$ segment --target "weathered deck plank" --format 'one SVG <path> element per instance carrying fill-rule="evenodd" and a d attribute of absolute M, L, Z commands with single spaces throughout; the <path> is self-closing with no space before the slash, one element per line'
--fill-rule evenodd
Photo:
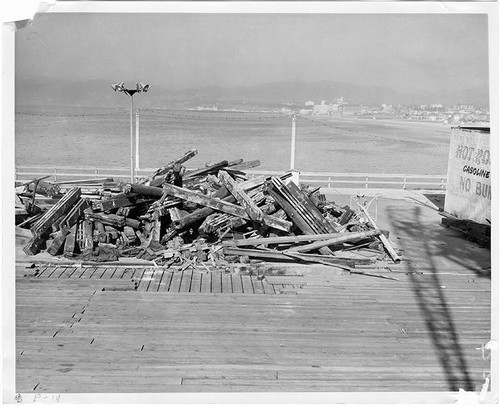
<path fill-rule="evenodd" d="M 398 275 L 400 282 L 345 274 L 275 278 L 276 282 L 301 281 L 302 287 L 295 295 L 253 294 L 252 279 L 266 292 L 268 284 L 247 275 L 232 275 L 231 284 L 234 293 L 209 294 L 211 286 L 223 291 L 228 282 L 221 274 L 202 274 L 189 271 L 191 292 L 172 294 L 152 294 L 146 291 L 101 291 L 114 284 L 133 285 L 129 278 L 67 278 L 19 277 L 16 285 L 17 317 L 16 346 L 18 392 L 144 392 L 146 387 L 148 392 L 281 391 L 446 391 L 468 383 L 475 389 L 483 383 L 483 374 L 490 366 L 477 349 L 489 340 L 490 310 L 490 284 L 488 279 L 465 275 L 439 275 L 438 286 L 433 275 Z M 167 271 L 157 286 L 166 292 L 171 284 L 176 293 L 181 289 L 183 273 Z M 451 360 L 444 364 L 437 343 Z M 145 276 L 153 281 L 157 272 L 147 270 Z M 432 331 L 430 326 L 440 326 L 440 331 Z M 193 293 L 194 285 L 204 294 Z M 434 302 L 431 312 L 424 306 Z M 456 341 L 450 340 L 451 333 L 456 333 Z M 465 365 L 465 372 L 458 369 L 458 365 Z"/>

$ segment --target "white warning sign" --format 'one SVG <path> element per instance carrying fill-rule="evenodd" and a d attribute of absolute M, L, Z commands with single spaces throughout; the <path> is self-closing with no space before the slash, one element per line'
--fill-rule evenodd
<path fill-rule="evenodd" d="M 483 224 L 489 224 L 491 209 L 490 135 L 488 131 L 453 128 L 451 136 L 447 180 L 447 186 L 444 211 L 458 218 L 470 220 Z"/>

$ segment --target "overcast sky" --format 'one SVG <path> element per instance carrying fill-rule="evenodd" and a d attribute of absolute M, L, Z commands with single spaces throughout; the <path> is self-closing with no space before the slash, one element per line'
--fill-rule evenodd
<path fill-rule="evenodd" d="M 329 80 L 357 84 L 385 86 L 403 92 L 468 85 L 488 90 L 488 70 L 487 19 L 486 15 L 358 14 L 343 15 L 323 14 L 296 15 L 274 14 L 49 14 L 37 17 L 32 25 L 18 33 L 16 40 L 16 75 L 20 78 L 59 78 L 71 80 L 103 79 L 114 81 L 143 81 L 178 88 L 205 86 L 250 85 L 270 82 L 294 80 L 306 81 Z"/>

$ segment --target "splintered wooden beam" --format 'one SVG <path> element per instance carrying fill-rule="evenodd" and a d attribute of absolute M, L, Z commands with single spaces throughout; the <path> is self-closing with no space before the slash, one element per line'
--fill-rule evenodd
<path fill-rule="evenodd" d="M 292 224 L 291 222 L 272 216 L 264 214 L 254 201 L 253 199 L 249 197 L 241 187 L 225 172 L 221 170 L 220 175 L 221 180 L 226 187 L 233 195 L 240 204 L 245 210 L 251 219 L 255 221 L 260 222 L 270 227 L 285 231 L 290 231 Z M 258 198 L 257 195 L 254 197 Z"/>
<path fill-rule="evenodd" d="M 66 237 L 70 231 L 70 229 L 68 228 L 63 228 L 56 232 L 54 239 L 52 241 L 51 245 L 47 248 L 47 252 L 51 255 L 54 256 L 58 254 L 65 243 Z"/>
<path fill-rule="evenodd" d="M 52 224 L 65 214 L 77 203 L 81 196 L 81 190 L 79 187 L 75 187 L 70 190 L 53 206 L 30 228 L 32 232 L 34 237 L 42 237 L 52 226 Z"/>
<path fill-rule="evenodd" d="M 122 227 L 126 225 L 126 220 L 124 216 L 114 214 L 92 213 L 85 213 L 85 220 L 91 220 L 95 222 L 99 222 L 103 224 L 110 225 L 116 227 Z"/>
<path fill-rule="evenodd" d="M 326 220 L 318 209 L 302 191 L 291 181 L 287 186 L 278 177 L 272 177 L 271 182 L 273 191 L 277 192 L 283 200 L 285 200 L 292 207 L 295 214 L 299 216 L 309 227 L 315 234 L 324 233 L 335 233 L 336 231 L 334 227 Z M 285 207 L 282 208 L 286 211 Z"/>
<path fill-rule="evenodd" d="M 93 236 L 94 224 L 92 221 L 88 220 L 84 220 L 83 223 L 83 235 L 84 233 L 83 240 L 83 247 L 84 249 L 88 249 L 93 247 Z"/>
<path fill-rule="evenodd" d="M 70 228 L 83 216 L 84 212 L 87 208 L 91 206 L 89 199 L 80 199 L 80 201 L 63 217 L 55 223 L 59 228 L 64 227 Z"/>
<path fill-rule="evenodd" d="M 147 178 L 142 179 L 137 183 L 144 184 L 154 179 L 155 177 L 160 176 L 165 173 L 176 164 L 182 165 L 184 163 L 188 160 L 197 155 L 198 153 L 197 149 L 191 149 L 185 153 L 182 157 L 176 160 L 172 161 L 168 164 L 164 166 L 159 168 L 151 175 L 146 177 Z"/>
<path fill-rule="evenodd" d="M 156 187 L 148 186 L 137 184 L 127 184 L 126 186 L 125 184 L 125 189 L 129 189 L 131 191 L 130 192 L 144 195 L 149 196 L 158 197 L 162 197 L 163 193 L 163 189 L 160 187 Z"/>
<path fill-rule="evenodd" d="M 137 204 L 145 203 L 153 201 L 150 199 L 143 199 L 132 193 L 128 194 L 121 193 L 105 200 L 97 201 L 94 204 L 94 208 L 102 211 L 106 211 L 111 210 L 116 208 L 133 206 Z"/>
<path fill-rule="evenodd" d="M 234 196 L 238 202 L 245 210 L 252 220 L 259 221 L 263 221 L 264 215 L 260 209 L 246 193 L 242 189 L 233 179 L 228 173 L 224 171 L 219 171 L 219 177 L 223 184 L 230 192 Z"/>
<path fill-rule="evenodd" d="M 38 182 L 33 182 L 28 184 L 27 187 L 28 191 L 44 195 L 45 196 L 52 197 L 60 194 L 60 187 L 56 184 L 42 180 L 38 180 Z"/>
<path fill-rule="evenodd" d="M 180 218 L 179 220 L 173 221 L 175 227 L 178 231 L 200 221 L 207 217 L 216 211 L 210 207 L 203 207 L 193 211 L 193 212 Z M 234 198 L 225 187 L 219 188 L 212 197 L 222 199 L 226 201 L 234 202 L 236 200 Z"/>
<path fill-rule="evenodd" d="M 324 247 L 333 245 L 357 240 L 379 235 L 381 234 L 381 230 L 374 229 L 366 231 L 358 232 L 348 232 L 340 234 L 328 239 L 313 242 L 313 243 L 301 246 L 292 247 L 292 248 L 286 251 L 289 253 L 299 253 L 312 251 Z"/>
<path fill-rule="evenodd" d="M 165 192 L 172 196 L 176 197 L 201 205 L 209 207 L 215 210 L 219 211 L 238 217 L 250 220 L 251 218 L 247 213 L 245 209 L 232 203 L 219 199 L 209 197 L 200 193 L 165 183 L 164 188 Z M 263 215 L 262 222 L 270 227 L 285 231 L 289 231 L 291 227 L 291 223 L 284 220 L 278 219 L 267 215 Z"/>
<path fill-rule="evenodd" d="M 185 175 L 185 179 L 191 179 L 191 178 L 203 176 L 212 173 L 216 173 L 218 170 L 228 166 L 228 161 L 224 160 L 225 161 L 222 161 L 204 168 L 200 168 L 196 170 L 190 172 Z M 237 169 L 239 168 L 233 167 L 233 169 Z"/>
<path fill-rule="evenodd" d="M 210 207 L 202 207 L 174 222 L 174 226 L 178 231 L 185 228 L 204 219 L 216 211 Z M 238 185 L 245 191 L 251 190 L 264 184 L 266 180 L 266 176 L 262 176 L 242 182 Z M 226 187 L 223 186 L 214 193 L 213 197 L 232 203 L 237 201 L 229 192 Z M 285 174 L 280 179 L 287 179 L 292 174 Z"/>
<path fill-rule="evenodd" d="M 164 184 L 163 189 L 167 194 L 190 202 L 209 207 L 218 211 L 224 212 L 235 216 L 249 219 L 249 217 L 245 210 L 239 206 L 217 198 L 212 198 L 197 192 L 187 189 L 182 188 L 169 184 Z"/>
<path fill-rule="evenodd" d="M 308 235 L 288 236 L 277 237 L 255 238 L 244 239 L 230 240 L 222 242 L 222 246 L 232 247 L 245 246 L 267 245 L 270 244 L 295 243 L 314 241 L 327 240 L 339 236 L 339 234 L 335 233 L 329 234 L 312 234 Z M 355 233 L 346 233 L 350 235 Z"/>
<path fill-rule="evenodd" d="M 302 232 L 306 234 L 313 234 L 336 233 L 335 228 L 328 222 L 305 194 L 291 181 L 288 186 L 283 183 L 282 180 L 276 177 L 272 177 L 269 184 L 268 190 L 271 195 Z M 319 249 L 322 254 L 328 254 L 332 251 L 327 247 L 322 247 Z"/>
<path fill-rule="evenodd" d="M 46 239 L 47 238 L 35 236 L 29 240 L 25 245 L 23 248 L 24 253 L 28 255 L 34 255 L 38 254 L 45 243 Z"/>
<path fill-rule="evenodd" d="M 260 160 L 255 160 L 251 161 L 243 162 L 233 166 L 231 166 L 232 169 L 241 170 L 248 169 L 259 166 L 260 164 Z"/>
<path fill-rule="evenodd" d="M 153 214 L 153 220 L 152 225 L 148 239 L 148 245 L 153 242 L 159 242 L 160 240 L 160 232 L 162 223 L 162 219 L 161 210 L 155 210 Z"/>
<path fill-rule="evenodd" d="M 285 211 L 288 216 L 297 227 L 305 234 L 318 234 L 302 217 L 292 204 L 286 199 L 278 191 L 277 192 L 271 184 L 268 190 L 269 194 L 273 197 L 277 204 Z"/>
<path fill-rule="evenodd" d="M 381 233 L 378 237 L 381 241 L 383 245 L 395 263 L 400 263 L 401 259 L 392 246 L 388 239 L 385 235 Z M 365 207 L 358 202 L 356 201 L 357 205 L 358 205 L 365 215 L 365 216 L 370 223 L 376 230 L 380 230 L 376 223 L 373 219 L 369 214 Z"/>
<path fill-rule="evenodd" d="M 357 260 L 332 257 L 333 256 L 292 253 L 283 252 L 272 250 L 246 249 L 233 247 L 224 247 L 223 250 L 224 255 L 230 255 L 247 256 L 253 258 L 261 258 L 282 261 L 288 262 L 289 261 L 298 261 L 306 262 L 321 263 L 332 266 L 336 264 L 341 265 L 355 266 Z"/>
<path fill-rule="evenodd" d="M 71 228 L 68 234 L 65 239 L 63 256 L 67 258 L 72 258 L 75 254 L 76 243 L 76 239 L 77 225 L 76 224 L 71 227 Z"/>

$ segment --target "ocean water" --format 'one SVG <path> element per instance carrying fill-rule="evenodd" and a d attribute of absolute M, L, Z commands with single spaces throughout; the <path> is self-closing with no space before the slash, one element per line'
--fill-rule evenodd
<path fill-rule="evenodd" d="M 296 168 L 301 171 L 424 174 L 441 175 L 446 173 L 449 147 L 450 127 L 442 124 L 398 121 L 385 121 L 362 119 L 325 119 L 299 117 L 296 126 Z M 198 148 L 198 155 L 188 162 L 190 167 L 202 166 L 209 162 L 240 159 L 261 161 L 260 169 L 273 170 L 289 169 L 292 119 L 278 114 L 260 113 L 149 110 L 140 112 L 140 168 L 155 168 L 171 161 L 192 148 Z M 104 167 L 128 167 L 130 156 L 130 138 L 129 113 L 128 109 L 23 108 L 16 112 L 15 149 L 15 165 L 89 166 Z"/>

